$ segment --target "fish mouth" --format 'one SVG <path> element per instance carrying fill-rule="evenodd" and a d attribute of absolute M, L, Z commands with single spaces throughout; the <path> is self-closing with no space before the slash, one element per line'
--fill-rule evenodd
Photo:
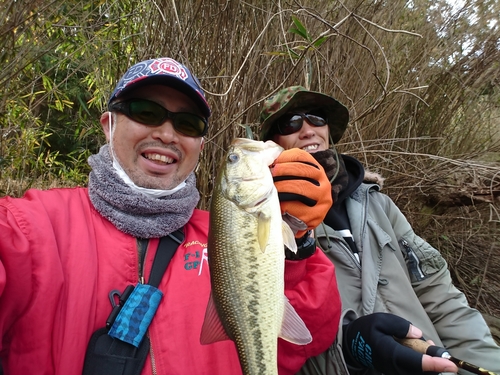
<path fill-rule="evenodd" d="M 255 203 L 255 206 L 258 206 L 266 202 L 267 201 L 269 196 L 267 195 L 260 200 Z"/>
<path fill-rule="evenodd" d="M 245 182 L 251 181 L 260 180 L 264 177 L 262 176 L 255 176 L 251 177 L 241 178 L 240 181 Z"/>
<path fill-rule="evenodd" d="M 272 195 L 273 190 L 271 189 L 266 192 L 266 193 L 262 195 L 256 200 L 252 202 L 247 206 L 249 207 L 258 207 L 267 202 L 268 202 Z"/>

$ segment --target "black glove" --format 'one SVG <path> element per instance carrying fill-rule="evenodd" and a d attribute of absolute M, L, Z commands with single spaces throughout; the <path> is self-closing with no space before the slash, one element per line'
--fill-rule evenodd
<path fill-rule="evenodd" d="M 374 313 L 359 318 L 343 326 L 343 353 L 347 364 L 355 368 L 363 367 L 368 368 L 373 368 L 387 375 L 406 375 L 429 374 L 429 372 L 423 372 L 422 367 L 422 354 L 404 346 L 394 340 L 394 337 L 399 338 L 405 338 L 410 328 L 410 322 L 398 316 L 387 313 Z"/>

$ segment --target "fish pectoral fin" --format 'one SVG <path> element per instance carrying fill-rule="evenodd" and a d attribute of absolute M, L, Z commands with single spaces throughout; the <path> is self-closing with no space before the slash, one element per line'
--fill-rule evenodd
<path fill-rule="evenodd" d="M 290 303 L 286 296 L 283 295 L 284 301 L 285 299 L 284 317 L 279 337 L 285 340 L 298 345 L 304 345 L 308 344 L 312 342 L 312 337 L 307 327 L 303 321 Z"/>
<path fill-rule="evenodd" d="M 294 253 L 298 252 L 297 251 L 297 245 L 295 240 L 295 236 L 292 230 L 288 224 L 284 221 L 282 221 L 282 232 L 284 245 Z"/>
<path fill-rule="evenodd" d="M 269 240 L 271 224 L 271 217 L 261 213 L 257 216 L 257 237 L 260 249 L 264 254 Z"/>
<path fill-rule="evenodd" d="M 211 293 L 210 296 L 207 307 L 204 320 L 202 327 L 200 338 L 200 343 L 203 345 L 214 343 L 220 341 L 230 340 L 230 337 L 226 333 L 223 327 L 217 312 L 213 298 Z"/>

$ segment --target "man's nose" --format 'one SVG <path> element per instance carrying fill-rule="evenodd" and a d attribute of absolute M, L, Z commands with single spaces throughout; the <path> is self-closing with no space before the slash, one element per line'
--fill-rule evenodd
<path fill-rule="evenodd" d="M 162 124 L 153 128 L 152 137 L 159 139 L 164 143 L 169 143 L 173 141 L 178 139 L 179 133 L 175 129 L 174 124 L 172 119 L 167 118 Z"/>

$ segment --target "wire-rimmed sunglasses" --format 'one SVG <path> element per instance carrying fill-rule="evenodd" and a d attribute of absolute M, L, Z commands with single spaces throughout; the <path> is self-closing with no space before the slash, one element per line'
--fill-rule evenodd
<path fill-rule="evenodd" d="M 192 137 L 202 137 L 207 133 L 208 127 L 208 121 L 202 117 L 192 113 L 186 112 L 171 112 L 159 104 L 146 99 L 129 99 L 124 101 L 111 104 L 109 108 L 120 112 L 124 114 L 131 119 L 142 124 L 150 126 L 160 126 L 169 118 L 171 119 L 175 130 L 184 135 Z"/>
<path fill-rule="evenodd" d="M 300 131 L 303 125 L 303 120 L 305 119 L 312 125 L 317 127 L 321 127 L 327 125 L 327 120 L 323 117 L 315 114 L 301 113 L 291 113 L 283 115 L 277 122 L 277 132 L 282 135 L 289 135 Z"/>

